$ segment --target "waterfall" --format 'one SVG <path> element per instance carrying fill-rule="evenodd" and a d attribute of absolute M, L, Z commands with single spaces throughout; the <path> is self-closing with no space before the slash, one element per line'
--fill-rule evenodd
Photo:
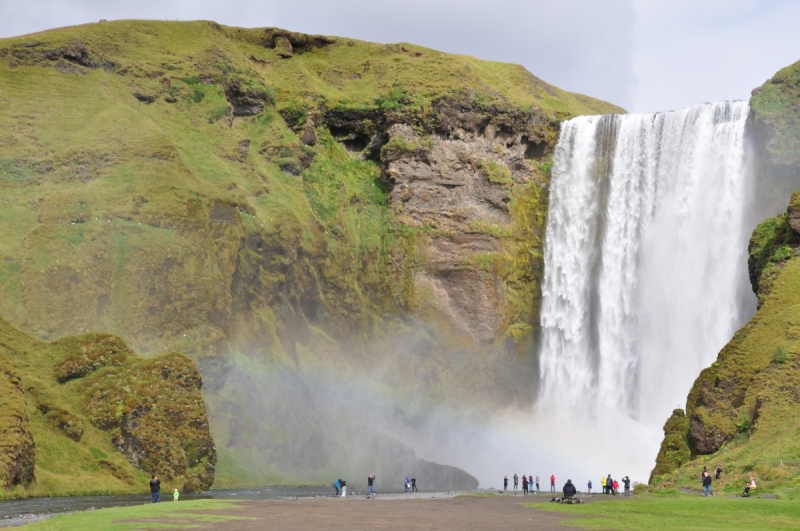
<path fill-rule="evenodd" d="M 604 409 L 621 413 L 630 420 L 660 429 L 674 407 L 682 407 L 694 380 L 756 308 L 747 283 L 745 209 L 749 186 L 744 157 L 744 128 L 749 109 L 747 101 L 704 104 L 683 110 L 663 113 L 580 117 L 564 122 L 554 154 L 545 250 L 545 271 L 542 289 L 539 410 L 555 414 L 579 407 L 595 419 Z M 649 449 L 654 460 L 658 447 Z"/>

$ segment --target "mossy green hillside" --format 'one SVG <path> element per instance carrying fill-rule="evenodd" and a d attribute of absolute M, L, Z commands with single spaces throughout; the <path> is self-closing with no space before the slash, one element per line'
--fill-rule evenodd
<path fill-rule="evenodd" d="M 373 396 L 391 396 L 409 417 L 437 405 L 505 403 L 520 396 L 518 382 L 532 383 L 519 368 L 529 364 L 535 328 L 548 176 L 548 148 L 556 142 L 557 120 L 576 115 L 621 112 L 616 106 L 554 88 L 517 66 L 452 55 L 406 44 L 386 45 L 267 29 L 238 29 L 207 22 L 122 21 L 78 26 L 0 41 L 0 222 L 0 311 L 25 331 L 45 340 L 96 330 L 109 330 L 146 356 L 171 351 L 187 352 L 204 372 L 210 415 L 229 487 L 249 469 L 253 482 L 290 481 L 286 466 L 313 480 L 294 451 L 302 439 L 319 455 L 336 455 L 336 446 L 318 434 L 319 416 L 296 392 L 312 381 L 364 384 Z M 486 163 L 486 180 L 508 192 L 511 224 L 478 223 L 471 229 L 500 239 L 497 251 L 465 265 L 503 288 L 502 321 L 490 350 L 471 341 L 448 320 L 425 306 L 414 279 L 426 266 L 425 246 L 433 238 L 458 238 L 430 226 L 413 226 L 400 221 L 388 203 L 391 185 L 381 151 L 420 152 L 467 125 L 478 132 L 487 126 L 526 135 L 533 152 L 521 166 L 533 165 L 525 182 L 508 182 L 506 162 Z M 84 417 L 79 426 L 61 409 L 81 417 L 75 409 L 51 400 L 46 422 L 68 426 L 72 433 L 95 429 Z M 422 137 L 418 146 L 384 145 L 390 124 L 408 124 Z"/>
<path fill-rule="evenodd" d="M 213 481 L 216 455 L 200 388 L 200 376 L 193 362 L 183 355 L 174 353 L 145 360 L 132 352 L 121 339 L 104 334 L 88 334 L 65 338 L 53 343 L 44 343 L 20 332 L 0 318 L 0 361 L 3 373 L 0 383 L 3 387 L 2 446 L 0 473 L 4 481 L 2 497 L 128 493 L 145 491 L 151 473 L 158 474 L 167 486 L 187 491 L 208 489 Z"/>
<path fill-rule="evenodd" d="M 665 425 L 665 437 L 650 481 L 656 485 L 700 488 L 700 471 L 705 464 L 710 470 L 721 464 L 724 470 L 722 484 L 716 487 L 723 492 L 738 493 L 751 475 L 759 481 L 759 489 L 793 496 L 800 483 L 800 418 L 797 414 L 797 406 L 800 401 L 800 262 L 800 234 L 792 230 L 785 214 L 764 222 L 755 229 L 750 246 L 750 271 L 759 300 L 759 309 L 750 322 L 737 332 L 712 365 L 701 373 L 689 394 L 686 413 L 677 409 Z"/>

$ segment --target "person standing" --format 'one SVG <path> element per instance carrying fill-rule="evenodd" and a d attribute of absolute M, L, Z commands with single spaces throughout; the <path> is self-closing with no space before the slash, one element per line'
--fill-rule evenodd
<path fill-rule="evenodd" d="M 508 483 L 508 476 L 504 476 L 504 477 L 503 481 L 504 489 L 502 490 L 507 491 Z"/>
<path fill-rule="evenodd" d="M 336 479 L 333 485 L 333 486 L 335 489 L 335 496 L 339 496 L 341 479 Z"/>
<path fill-rule="evenodd" d="M 374 473 L 371 473 L 368 477 L 368 487 L 369 495 L 374 495 L 374 486 L 373 488 L 375 477 Z"/>
<path fill-rule="evenodd" d="M 590 480 L 588 481 L 587 490 L 587 494 L 591 495 L 592 483 L 592 481 Z"/>
<path fill-rule="evenodd" d="M 340 483 L 341 497 L 346 497 L 346 487 L 347 485 L 345 480 L 341 479 L 340 478 L 339 483 Z"/>
<path fill-rule="evenodd" d="M 555 481 L 556 479 L 554 475 L 551 475 L 550 479 L 551 491 L 551 492 L 555 492 Z"/>
<path fill-rule="evenodd" d="M 404 484 L 404 492 L 408 493 L 410 489 L 410 481 L 408 477 L 405 477 Z"/>
<path fill-rule="evenodd" d="M 625 496 L 630 496 L 630 480 L 628 476 L 625 476 L 622 480 L 622 481 L 624 485 L 624 492 Z"/>
<path fill-rule="evenodd" d="M 605 477 L 601 477 L 601 483 L 602 491 L 604 495 L 607 494 L 607 486 L 606 479 Z"/>
<path fill-rule="evenodd" d="M 415 476 L 412 476 L 411 478 L 411 482 L 412 492 L 417 492 L 416 480 Z"/>
<path fill-rule="evenodd" d="M 159 479 L 156 475 L 152 475 L 152 479 L 149 483 L 152 503 L 160 503 L 160 485 L 161 483 Z"/>
<path fill-rule="evenodd" d="M 534 490 L 534 484 L 533 477 L 534 476 L 530 475 L 528 477 L 529 488 L 529 492 L 533 492 Z"/>
<path fill-rule="evenodd" d="M 518 475 L 515 473 L 513 477 L 513 486 L 514 490 L 517 490 L 518 486 Z"/>
<path fill-rule="evenodd" d="M 613 481 L 610 474 L 609 473 L 606 479 L 606 485 L 608 495 L 613 494 Z"/>
<path fill-rule="evenodd" d="M 709 496 L 709 495 L 713 497 L 713 491 L 711 487 L 712 481 L 710 474 L 708 472 L 704 472 L 703 477 L 703 481 L 702 483 L 704 491 L 704 496 Z"/>
<path fill-rule="evenodd" d="M 179 500 L 179 496 L 180 496 L 178 489 L 174 489 L 173 497 L 173 501 L 176 502 Z"/>
<path fill-rule="evenodd" d="M 539 488 L 539 479 L 538 474 L 535 478 L 535 491 L 538 493 L 540 489 Z"/>
<path fill-rule="evenodd" d="M 522 488 L 523 496 L 526 496 L 528 493 L 529 483 L 527 478 L 524 474 L 522 477 Z"/>
<path fill-rule="evenodd" d="M 715 478 L 718 482 L 719 481 L 723 470 L 722 469 L 721 465 L 718 465 L 715 471 Z"/>
<path fill-rule="evenodd" d="M 617 480 L 613 480 L 612 485 L 613 486 L 612 489 L 614 495 L 616 495 L 618 494 L 619 484 Z"/>

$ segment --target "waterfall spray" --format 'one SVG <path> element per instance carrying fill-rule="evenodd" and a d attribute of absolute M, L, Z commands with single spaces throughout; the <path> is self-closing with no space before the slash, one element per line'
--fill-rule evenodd
<path fill-rule="evenodd" d="M 747 298 L 746 248 L 749 234 L 745 225 L 748 178 L 744 158 L 744 129 L 748 111 L 748 102 L 719 102 L 677 111 L 653 114 L 580 117 L 564 123 L 554 157 L 545 250 L 545 270 L 541 316 L 542 338 L 539 355 L 541 386 L 537 409 L 554 423 L 579 411 L 583 422 L 577 429 L 605 423 L 610 416 L 649 434 L 641 444 L 649 446 L 660 439 L 660 429 L 674 407 L 682 406 L 692 382 L 756 308 L 753 297 Z M 651 464 L 659 448 L 645 451 Z"/>

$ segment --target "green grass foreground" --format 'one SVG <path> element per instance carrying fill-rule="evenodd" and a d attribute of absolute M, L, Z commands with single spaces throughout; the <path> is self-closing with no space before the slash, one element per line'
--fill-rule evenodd
<path fill-rule="evenodd" d="M 92 511 L 86 511 L 58 516 L 48 520 L 18 528 L 27 531 L 63 531 L 81 529 L 90 529 L 94 531 L 120 531 L 141 529 L 145 526 L 149 529 L 167 528 L 172 529 L 179 528 L 191 529 L 206 524 L 246 519 L 250 518 L 230 515 L 209 514 L 209 511 L 236 509 L 238 505 L 230 502 L 217 500 L 193 500 L 177 503 L 168 501 L 157 504 L 146 504 L 133 506 L 109 508 Z"/>
<path fill-rule="evenodd" d="M 580 505 L 542 504 L 528 504 L 532 509 L 578 515 L 582 517 L 563 521 L 564 525 L 581 527 L 586 529 L 667 531 L 696 530 L 723 530 L 727 531 L 768 529 L 773 530 L 800 530 L 800 500 L 718 497 L 682 496 L 671 498 L 654 498 L 648 497 L 625 500 L 611 500 Z"/>

